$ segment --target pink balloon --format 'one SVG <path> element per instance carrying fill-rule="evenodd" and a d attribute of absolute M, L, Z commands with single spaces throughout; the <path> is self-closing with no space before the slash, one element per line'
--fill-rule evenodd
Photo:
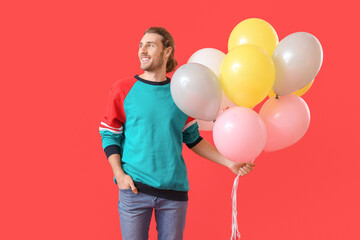
<path fill-rule="evenodd" d="M 310 124 L 310 111 L 305 101 L 300 97 L 293 94 L 281 96 L 277 99 L 273 97 L 267 100 L 262 107 L 259 114 L 261 116 L 265 123 L 267 131 L 267 140 L 264 151 L 269 152 L 282 149 L 292 145 L 302 138 L 305 134 Z"/>
<path fill-rule="evenodd" d="M 237 162 L 249 162 L 255 159 L 262 151 L 266 142 L 266 128 L 264 122 L 256 112 L 248 108 L 236 106 L 238 107 L 232 107 L 222 113 L 215 122 L 213 130 L 213 137 L 216 147 L 221 154 L 230 160 Z"/>

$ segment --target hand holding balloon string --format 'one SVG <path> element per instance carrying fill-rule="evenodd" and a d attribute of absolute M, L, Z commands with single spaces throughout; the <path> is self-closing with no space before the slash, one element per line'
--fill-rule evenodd
<path fill-rule="evenodd" d="M 231 162 L 229 166 L 229 169 L 234 173 L 238 175 L 243 176 L 247 174 L 253 170 L 254 166 L 256 166 L 255 164 L 251 162 L 245 163 Z"/>

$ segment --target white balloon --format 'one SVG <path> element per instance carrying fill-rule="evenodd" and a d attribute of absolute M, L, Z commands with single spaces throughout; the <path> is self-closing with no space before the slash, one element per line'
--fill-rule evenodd
<path fill-rule="evenodd" d="M 188 63 L 178 68 L 173 75 L 170 87 L 172 97 L 176 105 L 186 114 L 194 118 L 208 121 L 215 120 L 218 112 L 221 101 L 221 86 L 215 74 L 207 67 L 198 63 Z"/>
<path fill-rule="evenodd" d="M 211 69 L 216 75 L 219 79 L 220 73 L 221 65 L 225 55 L 222 51 L 212 48 L 205 48 L 201 49 L 196 52 L 189 58 L 188 63 L 199 63 Z"/>
<path fill-rule="evenodd" d="M 222 113 L 232 107 L 237 106 L 237 105 L 230 100 L 225 94 L 222 90 L 222 97 L 221 102 L 216 119 L 218 119 Z M 198 119 L 197 121 L 199 126 L 199 130 L 206 131 L 213 131 L 215 121 L 208 121 L 200 120 Z"/>
<path fill-rule="evenodd" d="M 275 67 L 275 80 L 273 90 L 277 95 L 282 96 L 287 95 L 304 87 L 312 81 L 318 73 L 321 67 L 323 59 L 323 51 L 320 43 L 316 37 L 309 33 L 303 32 L 299 32 L 288 35 L 276 46 L 272 56 Z"/>
<path fill-rule="evenodd" d="M 188 63 L 198 63 L 203 65 L 207 67 L 213 71 L 216 75 L 219 82 L 220 71 L 222 62 L 226 54 L 217 49 L 211 48 L 204 48 L 197 51 L 189 58 Z M 218 113 L 216 119 L 224 111 L 230 107 L 237 105 L 231 101 L 221 89 L 222 93 L 221 102 Z M 213 131 L 214 121 L 206 121 L 198 119 L 199 129 L 205 131 Z"/>

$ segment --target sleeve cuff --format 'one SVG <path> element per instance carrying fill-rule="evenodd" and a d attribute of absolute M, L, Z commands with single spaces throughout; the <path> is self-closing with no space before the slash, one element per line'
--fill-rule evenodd
<path fill-rule="evenodd" d="M 121 150 L 119 146 L 115 145 L 111 145 L 107 146 L 104 150 L 105 153 L 107 158 L 113 154 L 121 154 Z"/>
<path fill-rule="evenodd" d="M 190 149 L 197 145 L 202 139 L 203 139 L 200 135 L 197 140 L 195 142 L 188 144 L 186 144 L 189 149 L 190 147 Z"/>

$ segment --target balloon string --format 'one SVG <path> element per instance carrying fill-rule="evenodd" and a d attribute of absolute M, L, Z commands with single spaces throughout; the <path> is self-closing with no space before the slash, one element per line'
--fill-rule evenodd
<path fill-rule="evenodd" d="M 241 235 L 239 231 L 238 232 L 237 214 L 237 191 L 239 179 L 241 173 L 239 172 L 233 183 L 233 187 L 231 195 L 232 201 L 232 232 L 231 239 L 229 240 L 236 240 L 241 238 Z M 251 161 L 253 163 L 255 159 Z"/>
<path fill-rule="evenodd" d="M 237 240 L 237 238 L 240 239 L 241 235 L 239 231 L 238 232 L 237 214 L 237 194 L 238 183 L 240 175 L 240 173 L 239 172 L 236 178 L 235 178 L 231 195 L 232 201 L 232 235 L 230 240 Z"/>

